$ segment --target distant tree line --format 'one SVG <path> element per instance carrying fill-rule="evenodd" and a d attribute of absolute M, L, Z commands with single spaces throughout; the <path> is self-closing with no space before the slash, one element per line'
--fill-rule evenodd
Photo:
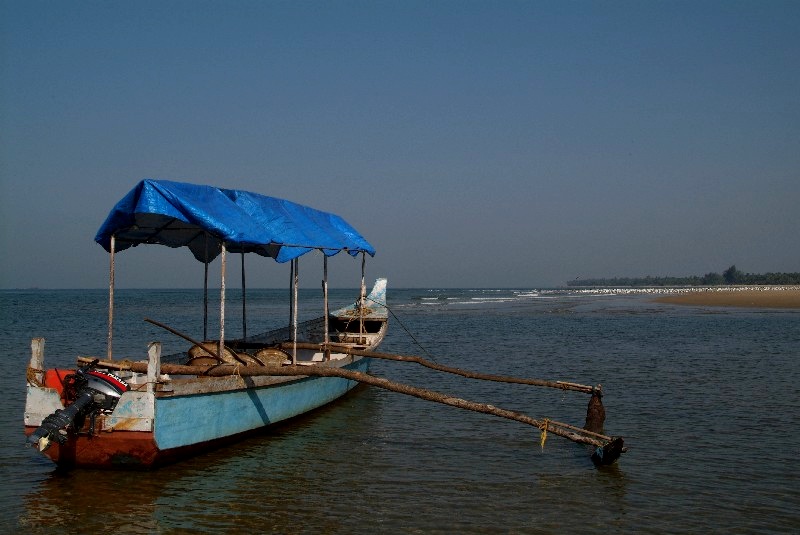
<path fill-rule="evenodd" d="M 586 286 L 635 287 L 686 286 L 756 285 L 791 285 L 800 284 L 800 273 L 772 273 L 758 274 L 744 273 L 738 270 L 734 264 L 721 274 L 713 272 L 700 276 L 678 277 L 656 277 L 652 276 L 640 277 L 624 277 L 577 279 L 567 282 L 567 286 Z"/>

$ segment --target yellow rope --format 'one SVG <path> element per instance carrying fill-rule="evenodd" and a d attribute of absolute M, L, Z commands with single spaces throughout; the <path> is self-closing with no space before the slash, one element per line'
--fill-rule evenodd
<path fill-rule="evenodd" d="M 549 422 L 549 419 L 545 419 L 541 428 L 541 432 L 540 445 L 543 450 L 547 437 L 547 430 Z"/>

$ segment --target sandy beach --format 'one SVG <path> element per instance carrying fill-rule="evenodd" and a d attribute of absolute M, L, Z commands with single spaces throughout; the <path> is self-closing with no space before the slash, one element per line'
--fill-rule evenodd
<path fill-rule="evenodd" d="M 695 291 L 659 297 L 654 300 L 658 302 L 682 305 L 740 307 L 763 308 L 795 308 L 800 309 L 800 289 L 793 287 L 785 289 L 777 289 L 773 287 L 767 289 L 746 289 L 732 288 Z"/>

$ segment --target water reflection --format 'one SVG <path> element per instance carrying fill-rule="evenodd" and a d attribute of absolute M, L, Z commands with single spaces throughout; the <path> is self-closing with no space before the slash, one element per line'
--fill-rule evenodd
<path fill-rule="evenodd" d="M 375 421 L 374 404 L 360 398 L 365 396 L 364 388 L 360 387 L 336 403 L 232 445 L 155 471 L 130 472 L 87 470 L 54 470 L 24 498 L 24 514 L 19 518 L 19 527 L 30 532 L 59 531 L 138 533 L 247 529 L 261 531 L 267 522 L 280 531 L 296 531 L 297 525 L 282 523 L 316 504 L 335 487 L 350 486 L 342 491 L 353 492 L 352 462 L 366 451 L 361 444 L 353 444 L 351 436 L 375 436 L 370 422 Z"/>
<path fill-rule="evenodd" d="M 51 533 L 56 530 L 69 533 L 84 532 L 151 533 L 157 532 L 158 524 L 153 520 L 156 507 L 152 498 L 163 486 L 159 477 L 149 477 L 147 473 L 131 473 L 89 470 L 71 471 L 55 470 L 25 497 L 23 514 L 19 517 L 19 527 L 30 533 Z"/>

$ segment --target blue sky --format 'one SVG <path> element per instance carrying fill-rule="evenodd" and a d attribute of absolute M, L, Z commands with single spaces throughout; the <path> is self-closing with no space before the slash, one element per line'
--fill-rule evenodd
<path fill-rule="evenodd" d="M 745 272 L 800 271 L 800 2 L 756 1 L 508 2 L 289 2 L 245 1 L 29 2 L 0 0 L 0 199 L 3 257 L 0 261 L 0 288 L 101 288 L 107 285 L 108 255 L 92 239 L 112 206 L 142 178 L 160 178 L 251 190 L 338 213 L 361 231 L 379 252 L 368 264 L 368 277 L 387 276 L 394 287 L 554 287 L 577 277 L 702 274 L 735 265 Z M 186 251 L 140 247 L 119 254 L 117 284 L 121 287 L 202 286 L 202 266 Z M 286 286 L 288 267 L 248 260 L 250 286 Z M 333 285 L 356 286 L 359 264 L 341 254 L 331 265 Z M 300 264 L 306 285 L 318 287 L 322 261 L 311 257 Z"/>

